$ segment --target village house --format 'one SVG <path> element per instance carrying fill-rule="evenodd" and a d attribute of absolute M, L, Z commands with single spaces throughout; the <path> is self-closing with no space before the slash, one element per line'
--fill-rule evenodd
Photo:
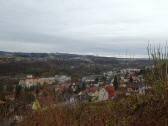
<path fill-rule="evenodd" d="M 109 72 L 104 72 L 104 76 L 105 76 L 107 81 L 109 82 L 114 79 L 114 76 L 118 74 L 117 73 L 116 71 L 107 71 Z"/>
<path fill-rule="evenodd" d="M 113 85 L 107 84 L 104 86 L 98 87 L 94 86 L 87 88 L 86 91 L 81 91 L 79 94 L 79 95 L 82 99 L 83 94 L 84 96 L 85 94 L 85 98 L 89 98 L 90 100 L 90 101 L 94 102 L 101 101 L 109 100 L 115 97 L 116 95 Z M 88 94 L 89 97 L 87 97 Z M 87 95 L 86 94 L 87 91 Z"/>
<path fill-rule="evenodd" d="M 25 88 L 29 88 L 33 86 L 36 86 L 41 85 L 41 86 L 45 84 L 54 84 L 55 82 L 55 78 L 54 77 L 44 78 L 35 78 L 31 75 L 29 75 L 24 79 L 19 81 L 19 85 Z"/>
<path fill-rule="evenodd" d="M 135 69 L 127 68 L 129 69 L 124 69 L 120 70 L 120 73 L 125 75 L 125 74 L 129 73 L 127 74 L 132 74 L 138 72 L 142 71 L 140 70 L 142 69 Z"/>
<path fill-rule="evenodd" d="M 47 78 L 40 78 L 39 77 L 38 82 L 40 85 L 49 84 L 54 84 L 55 82 L 55 78 L 54 77 L 51 77 Z"/>
<path fill-rule="evenodd" d="M 97 84 L 99 82 L 103 82 L 102 81 L 104 77 L 103 75 L 88 75 L 90 76 L 86 76 L 82 78 L 82 83 L 93 84 Z M 99 83 L 99 84 L 100 84 L 101 83 Z"/>
<path fill-rule="evenodd" d="M 88 76 L 82 78 L 82 82 L 87 83 L 94 83 L 96 78 L 96 76 L 90 76 L 92 75 Z"/>
<path fill-rule="evenodd" d="M 105 85 L 105 88 L 108 93 L 108 99 L 113 99 L 116 95 L 116 94 L 113 84 L 108 84 L 110 85 Z"/>
<path fill-rule="evenodd" d="M 61 83 L 71 82 L 71 77 L 64 75 L 55 75 L 55 81 L 60 84 Z"/>
<path fill-rule="evenodd" d="M 107 91 L 104 87 L 102 87 L 99 89 L 98 96 L 98 101 L 103 101 L 108 100 L 109 96 L 107 95 L 109 95 Z"/>
<path fill-rule="evenodd" d="M 21 80 L 19 81 L 19 85 L 25 88 L 30 88 L 30 87 L 38 85 L 38 79 L 32 78 L 26 78 L 25 80 Z"/>
<path fill-rule="evenodd" d="M 62 83 L 69 82 L 71 81 L 71 77 L 70 77 L 63 75 L 56 75 L 55 77 L 41 78 L 35 78 L 31 75 L 27 75 L 26 78 L 19 81 L 19 85 L 23 86 L 21 87 L 25 87 L 29 88 L 33 86 L 36 86 L 41 85 L 41 86 L 46 84 L 49 85 L 53 84 L 57 82 L 58 83 Z"/>

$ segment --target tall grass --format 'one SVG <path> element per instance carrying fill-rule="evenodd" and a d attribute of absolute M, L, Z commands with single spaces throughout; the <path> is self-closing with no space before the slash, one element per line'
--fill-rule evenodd
<path fill-rule="evenodd" d="M 163 81 L 167 83 L 168 77 L 168 44 L 166 43 L 167 44 L 160 46 L 162 45 L 153 46 L 150 44 L 148 44 L 147 49 L 149 60 L 153 62 L 154 67 L 155 68 L 151 70 L 152 74 L 150 74 L 154 77 L 151 79 L 155 80 L 159 80 Z"/>

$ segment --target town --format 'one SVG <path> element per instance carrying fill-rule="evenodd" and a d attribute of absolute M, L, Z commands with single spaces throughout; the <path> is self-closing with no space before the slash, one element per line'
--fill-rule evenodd
<path fill-rule="evenodd" d="M 18 53 L 0 52 L 0 116 L 0 120 L 2 120 L 2 124 L 7 126 L 13 124 L 17 124 L 21 122 L 27 118 L 30 113 L 35 113 L 41 111 L 45 111 L 50 108 L 69 107 L 75 107 L 81 104 L 96 103 L 94 104 L 110 101 L 112 102 L 120 97 L 127 97 L 137 95 L 145 95 L 150 88 L 144 77 L 146 71 L 151 70 L 151 63 L 146 59 L 124 59 L 120 58 L 108 57 L 86 56 L 73 54 L 58 54 Z"/>
<path fill-rule="evenodd" d="M 81 101 L 79 102 L 86 101 L 102 101 L 115 98 L 119 93 L 125 93 L 125 95 L 132 95 L 130 94 L 134 92 L 134 93 L 145 94 L 145 90 L 149 88 L 145 83 L 143 76 L 140 69 L 123 69 L 118 72 L 114 71 L 112 71 L 106 72 L 101 75 L 90 75 L 82 77 L 78 82 L 71 82 L 71 78 L 70 76 L 62 75 L 55 75 L 55 77 L 43 78 L 36 78 L 32 76 L 34 75 L 27 75 L 24 80 L 20 80 L 19 85 L 24 90 L 34 89 L 35 96 L 39 94 L 41 95 L 39 96 L 43 96 L 43 87 L 47 88 L 50 90 L 48 93 L 54 92 L 52 93 L 55 94 L 55 102 L 74 102 Z M 120 90 L 118 89 L 122 89 L 122 91 Z"/>
<path fill-rule="evenodd" d="M 18 85 L 16 85 L 14 91 L 8 95 L 5 96 L 4 101 L 2 99 L 0 102 L 0 106 L 6 106 L 6 102 L 8 102 L 7 110 L 1 110 L 2 115 L 12 115 L 10 114 L 15 113 L 13 117 L 11 117 L 12 122 L 19 122 L 26 117 L 25 112 L 37 111 L 40 109 L 44 109 L 48 107 L 62 106 L 69 105 L 75 105 L 80 103 L 95 102 L 100 102 L 114 99 L 120 95 L 127 96 L 137 94 L 141 95 L 145 95 L 146 90 L 150 89 L 150 86 L 146 84 L 143 75 L 143 70 L 136 68 L 127 68 L 125 69 L 121 69 L 117 71 L 113 71 L 103 72 L 102 74 L 96 75 L 97 74 L 84 76 L 76 81 L 72 81 L 71 76 L 63 75 L 56 75 L 52 77 L 36 77 L 32 75 L 28 75 L 23 78 L 19 81 Z"/>

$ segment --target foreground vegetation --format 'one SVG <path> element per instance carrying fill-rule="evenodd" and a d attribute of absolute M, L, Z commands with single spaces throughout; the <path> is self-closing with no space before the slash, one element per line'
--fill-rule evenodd
<path fill-rule="evenodd" d="M 153 94 L 151 91 L 148 95 L 141 96 L 133 95 L 135 96 L 123 97 L 119 97 L 113 101 L 108 101 L 100 103 L 95 103 L 81 104 L 75 107 L 71 106 L 67 106 L 61 107 L 51 108 L 45 111 L 37 112 L 29 115 L 29 117 L 21 123 L 21 125 L 26 126 L 30 125 L 33 126 L 88 126 L 167 126 L 168 124 L 168 107 L 167 109 L 168 103 L 168 95 L 164 93 L 164 97 L 161 96 L 157 94 Z"/>

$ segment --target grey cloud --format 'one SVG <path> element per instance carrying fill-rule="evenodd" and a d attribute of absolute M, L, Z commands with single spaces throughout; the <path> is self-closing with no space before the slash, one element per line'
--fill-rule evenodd
<path fill-rule="evenodd" d="M 168 11 L 167 6 L 168 2 L 165 0 L 126 0 L 55 0 L 0 0 L 0 50 L 15 51 L 42 52 L 57 52 L 80 53 L 86 54 L 89 53 L 97 55 L 112 55 L 126 52 L 126 50 L 133 54 L 142 55 L 146 54 L 145 49 L 148 40 L 161 42 L 168 39 L 167 34 L 168 30 L 167 17 Z M 17 44 L 21 45 L 20 47 L 16 46 Z"/>

